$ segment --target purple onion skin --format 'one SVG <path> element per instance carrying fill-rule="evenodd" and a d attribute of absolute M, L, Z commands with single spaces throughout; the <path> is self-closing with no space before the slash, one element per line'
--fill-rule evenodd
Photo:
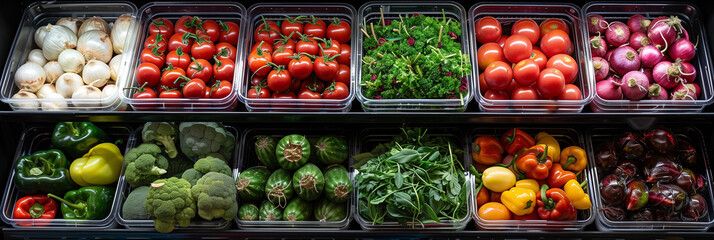
<path fill-rule="evenodd" d="M 609 63 L 604 59 L 600 57 L 593 57 L 592 60 L 593 65 L 595 72 L 595 77 L 596 81 L 600 81 L 604 79 L 608 76 L 610 69 Z"/>
<path fill-rule="evenodd" d="M 629 45 L 635 49 L 639 50 L 640 49 L 644 46 L 649 45 L 649 42 L 647 38 L 645 33 L 639 32 L 635 32 L 633 33 L 632 33 L 629 39 Z"/>
<path fill-rule="evenodd" d="M 654 81 L 652 77 L 652 69 L 650 68 L 642 68 L 644 69 L 640 69 L 640 72 L 644 73 L 648 78 L 650 81 L 650 85 L 653 85 L 651 84 L 655 82 Z"/>
<path fill-rule="evenodd" d="M 696 53 L 696 49 L 693 43 L 686 39 L 682 38 L 675 41 L 670 47 L 668 51 L 670 57 L 675 60 L 681 60 L 687 62 L 693 59 Z"/>
<path fill-rule="evenodd" d="M 610 59 L 610 66 L 618 75 L 623 75 L 631 71 L 639 70 L 641 61 L 640 57 L 636 50 L 629 46 L 622 46 L 615 49 Z"/>
<path fill-rule="evenodd" d="M 654 46 L 652 45 L 647 45 L 645 46 L 644 46 L 639 50 L 641 61 L 642 66 L 650 68 L 655 66 L 658 63 L 662 61 L 664 56 L 661 51 Z"/>
<path fill-rule="evenodd" d="M 679 76 L 678 78 L 679 73 L 677 68 L 672 62 L 666 61 L 662 61 L 654 66 L 653 71 L 653 77 L 654 81 L 663 87 L 669 89 L 671 89 L 677 86 L 679 81 Z"/>
<path fill-rule="evenodd" d="M 620 80 L 615 77 L 615 76 L 611 76 L 606 79 L 598 82 L 597 81 L 596 88 L 597 95 L 606 100 L 621 100 L 623 96 L 619 85 Z"/>
<path fill-rule="evenodd" d="M 690 63 L 686 62 L 682 62 L 681 65 L 681 71 L 680 75 L 684 83 L 693 83 L 696 78 L 697 74 L 696 68 Z"/>
<path fill-rule="evenodd" d="M 681 21 L 676 17 L 669 18 L 664 16 L 653 19 L 647 31 L 647 35 L 650 42 L 655 45 L 659 45 L 662 49 L 666 49 L 666 47 L 672 44 L 676 40 L 677 36 L 677 30 L 679 27 L 674 26 L 681 26 Z"/>
<path fill-rule="evenodd" d="M 673 100 L 691 100 L 689 101 L 697 100 L 701 92 L 701 90 L 698 84 L 694 83 L 689 83 L 685 84 L 679 84 L 673 91 L 671 95 Z"/>
<path fill-rule="evenodd" d="M 607 30 L 605 34 L 607 42 L 614 46 L 618 47 L 628 43 L 630 36 L 630 30 L 628 26 L 621 22 L 612 22 Z"/>
<path fill-rule="evenodd" d="M 646 19 L 645 17 L 639 14 L 634 14 L 636 15 L 631 16 L 627 24 L 630 29 L 633 33 L 637 32 L 646 33 L 648 28 L 651 23 L 651 21 Z"/>
<path fill-rule="evenodd" d="M 592 34 L 596 35 L 599 33 L 603 35 L 608 27 L 608 24 L 606 20 L 601 15 L 595 14 L 587 17 L 588 27 L 589 33 Z"/>
<path fill-rule="evenodd" d="M 608 46 L 604 39 L 599 36 L 592 36 L 589 41 L 591 49 L 591 53 L 592 57 L 604 57 L 607 52 L 608 48 Z"/>
<path fill-rule="evenodd" d="M 620 89 L 625 97 L 631 100 L 638 100 L 644 98 L 648 94 L 648 90 L 650 85 L 649 80 L 645 74 L 639 71 L 630 71 L 622 77 Z"/>
<path fill-rule="evenodd" d="M 609 62 L 615 49 L 609 49 L 605 55 L 604 58 Z"/>
<path fill-rule="evenodd" d="M 648 98 L 652 100 L 668 100 L 669 96 L 666 89 L 662 87 L 659 84 L 655 83 L 651 85 L 650 86 L 648 90 Z"/>

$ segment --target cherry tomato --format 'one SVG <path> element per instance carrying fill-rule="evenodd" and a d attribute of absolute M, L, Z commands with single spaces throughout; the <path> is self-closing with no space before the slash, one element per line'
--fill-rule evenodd
<path fill-rule="evenodd" d="M 167 50 L 167 46 L 166 35 L 162 34 L 153 34 L 155 35 L 151 35 L 145 40 L 144 47 L 145 48 L 150 48 L 158 47 L 157 51 L 161 52 L 165 52 Z"/>
<path fill-rule="evenodd" d="M 332 86 L 327 87 L 322 94 L 324 99 L 343 99 L 347 98 L 349 94 L 349 91 L 348 86 L 341 82 L 333 82 Z"/>
<path fill-rule="evenodd" d="M 506 61 L 502 48 L 496 43 L 490 42 L 482 45 L 477 51 L 477 57 L 479 69 L 483 70 L 494 61 Z"/>
<path fill-rule="evenodd" d="M 146 48 L 141 52 L 140 57 L 140 62 L 144 63 L 145 62 L 153 63 L 155 65 L 160 68 L 164 67 L 165 61 L 165 56 L 163 52 L 159 52 L 158 49 L 158 45 L 157 47 L 151 48 Z"/>
<path fill-rule="evenodd" d="M 502 35 L 500 39 L 499 39 L 497 43 L 498 43 L 498 45 L 502 48 L 504 47 L 505 43 L 509 36 L 507 35 Z"/>
<path fill-rule="evenodd" d="M 194 41 L 191 37 L 190 39 L 191 33 L 186 33 L 182 34 L 175 34 L 171 36 L 168 42 L 168 49 L 169 51 L 173 51 L 180 47 L 186 50 L 190 49 L 190 47 L 193 43 Z"/>
<path fill-rule="evenodd" d="M 252 88 L 248 90 L 247 98 L 270 98 L 272 94 L 268 88 L 267 88 Z M 257 91 L 260 92 L 260 94 L 257 93 Z M 259 90 L 256 91 L 256 89 L 257 89 Z"/>
<path fill-rule="evenodd" d="M 272 60 L 276 65 L 283 66 L 287 66 L 290 62 L 293 59 L 289 58 L 294 55 L 293 51 L 284 49 L 277 49 L 272 55 Z"/>
<path fill-rule="evenodd" d="M 340 43 L 336 41 L 330 40 L 325 40 L 318 43 L 321 48 L 321 50 L 317 52 L 319 56 L 329 55 L 330 56 L 334 56 L 341 53 Z"/>
<path fill-rule="evenodd" d="M 521 19 L 515 22 L 511 28 L 511 36 L 516 35 L 520 35 L 524 36 L 529 39 L 532 45 L 536 44 L 541 36 L 540 33 L 540 28 L 538 24 L 534 20 L 530 19 Z"/>
<path fill-rule="evenodd" d="M 308 36 L 314 37 L 323 38 L 326 36 L 326 25 L 324 21 L 320 19 L 318 19 L 313 16 L 311 16 L 311 21 L 306 22 L 304 28 L 304 34 Z"/>
<path fill-rule="evenodd" d="M 179 34 L 183 35 L 185 33 L 193 33 L 195 28 L 194 27 L 198 19 L 190 16 L 183 16 L 179 18 L 174 26 L 174 34 Z"/>
<path fill-rule="evenodd" d="M 557 97 L 558 100 L 582 100 L 582 95 L 581 91 L 576 85 L 572 84 L 566 84 L 563 91 Z"/>
<path fill-rule="evenodd" d="M 574 82 L 577 76 L 578 72 L 578 67 L 577 63 L 571 56 L 564 54 L 558 54 L 551 57 L 548 61 L 546 67 L 549 68 L 555 68 L 561 71 L 565 78 L 566 83 L 569 84 Z"/>
<path fill-rule="evenodd" d="M 339 64 L 337 73 L 334 80 L 338 82 L 341 82 L 345 84 L 345 85 L 349 85 L 350 83 L 350 69 L 348 65 L 343 64 Z"/>
<path fill-rule="evenodd" d="M 149 35 L 160 33 L 164 34 L 164 36 L 169 36 L 173 35 L 174 29 L 173 27 L 173 23 L 169 20 L 161 18 L 160 18 L 153 20 L 149 26 Z"/>
<path fill-rule="evenodd" d="M 273 49 L 283 48 L 284 49 L 288 49 L 294 52 L 295 52 L 296 48 L 295 47 L 295 40 L 291 39 L 293 38 L 289 38 L 287 39 L 278 39 L 275 43 L 273 47 Z"/>
<path fill-rule="evenodd" d="M 219 59 L 213 66 L 213 67 L 212 71 L 215 78 L 215 80 L 220 81 L 222 80 L 233 81 L 235 65 L 233 61 L 234 60 L 226 59 Z"/>
<path fill-rule="evenodd" d="M 211 98 L 211 89 L 208 85 L 205 89 L 203 98 Z"/>
<path fill-rule="evenodd" d="M 176 89 L 170 89 L 166 90 L 166 89 L 159 94 L 159 98 L 181 98 L 183 97 L 181 91 L 180 91 Z"/>
<path fill-rule="evenodd" d="M 216 81 L 216 85 L 215 83 L 211 88 L 210 87 L 211 91 L 210 97 L 216 99 L 221 99 L 226 97 L 230 95 L 233 90 L 232 88 L 232 84 L 228 81 L 223 80 L 221 81 Z"/>
<path fill-rule="evenodd" d="M 236 60 L 236 53 L 237 49 L 230 44 L 223 42 L 216 44 L 215 48 L 215 52 L 214 54 L 219 60 L 221 59 L 225 59 L 232 60 L 232 61 Z"/>
<path fill-rule="evenodd" d="M 565 79 L 562 73 L 558 69 L 552 68 L 547 68 L 542 70 L 536 83 L 536 87 L 541 96 L 547 98 L 551 98 L 557 96 L 563 92 L 565 85 Z"/>
<path fill-rule="evenodd" d="M 540 25 L 540 31 L 541 37 L 552 30 L 559 29 L 563 30 L 566 34 L 569 34 L 569 28 L 567 24 L 563 20 L 554 18 L 550 18 L 543 21 Z"/>
<path fill-rule="evenodd" d="M 547 64 L 548 59 L 542 51 L 533 49 L 532 53 L 530 58 L 534 60 L 537 64 L 539 67 L 539 69 L 545 69 Z"/>
<path fill-rule="evenodd" d="M 479 43 L 483 44 L 491 42 L 498 42 L 501 37 L 502 33 L 502 28 L 500 22 L 496 19 L 492 17 L 484 17 L 479 19 L 476 23 L 475 28 L 477 40 Z"/>
<path fill-rule="evenodd" d="M 351 36 L 351 29 L 350 24 L 345 21 L 341 20 L 337 18 L 334 18 L 331 24 L 327 25 L 326 37 L 332 39 L 340 43 L 349 43 Z"/>
<path fill-rule="evenodd" d="M 267 82 L 269 88 L 276 92 L 284 92 L 290 88 L 292 83 L 292 79 L 288 71 L 283 69 L 277 69 L 271 71 L 268 75 Z"/>
<path fill-rule="evenodd" d="M 491 89 L 498 90 L 504 90 L 508 87 L 511 82 L 513 78 L 513 73 L 510 65 L 502 61 L 494 61 L 485 69 L 484 74 L 484 78 L 486 82 Z"/>
<path fill-rule="evenodd" d="M 314 78 L 313 78 L 303 81 L 300 87 L 300 89 L 309 89 L 314 92 L 322 93 L 324 90 L 324 81 L 321 81 Z"/>
<path fill-rule="evenodd" d="M 146 62 L 148 63 L 141 63 L 138 67 L 136 71 L 136 80 L 138 84 L 147 87 L 151 88 L 157 85 L 161 76 L 161 72 L 159 68 L 155 64 Z M 146 85 L 143 84 L 146 83 Z"/>
<path fill-rule="evenodd" d="M 137 92 L 132 96 L 135 99 L 142 99 L 157 98 L 157 94 L 156 93 L 152 88 L 148 87 L 144 87 L 142 88 L 138 88 Z"/>
<path fill-rule="evenodd" d="M 559 29 L 555 29 L 545 34 L 541 40 L 540 45 L 541 50 L 547 57 L 551 57 L 557 54 L 564 54 L 571 55 L 573 50 L 571 41 L 567 33 Z"/>
<path fill-rule="evenodd" d="M 256 86 L 260 85 L 263 87 L 267 87 L 266 78 L 266 76 L 262 76 L 254 75 L 253 76 L 251 79 L 251 86 Z"/>
<path fill-rule="evenodd" d="M 345 43 L 341 43 L 340 46 L 340 57 L 339 55 L 336 59 L 338 63 L 348 65 L 350 64 L 351 56 L 351 50 L 350 45 L 349 45 Z"/>
<path fill-rule="evenodd" d="M 511 94 L 511 100 L 537 100 L 538 98 L 538 94 L 536 90 L 529 86 L 520 86 L 513 90 Z"/>
<path fill-rule="evenodd" d="M 484 98 L 490 100 L 509 100 L 509 95 L 505 91 L 501 91 L 492 89 L 490 89 L 484 94 Z"/>
<path fill-rule="evenodd" d="M 186 72 L 188 77 L 194 79 L 198 78 L 206 82 L 210 81 L 210 80 L 212 76 L 212 66 L 207 60 L 203 59 L 198 59 L 192 58 L 192 62 L 189 66 L 187 71 Z"/>
<path fill-rule="evenodd" d="M 185 98 L 201 98 L 205 96 L 206 87 L 205 83 L 202 79 L 194 78 L 187 82 L 183 87 L 182 93 Z"/>
<path fill-rule="evenodd" d="M 175 89 L 179 87 L 181 83 L 186 81 L 190 81 L 190 79 L 186 77 L 186 73 L 183 69 L 179 68 L 171 68 L 173 69 L 168 69 L 163 72 L 161 79 L 161 85 L 162 87 L 166 87 L 171 89 Z"/>
<path fill-rule="evenodd" d="M 295 99 L 296 97 L 295 93 L 293 92 L 282 93 L 275 91 L 277 92 L 273 92 L 272 97 L 272 98 L 279 99 Z"/>
<path fill-rule="evenodd" d="M 313 70 L 317 78 L 324 81 L 330 81 L 334 79 L 338 69 L 338 63 L 332 59 L 333 57 L 326 59 L 323 57 L 317 57 L 314 61 L 314 68 Z"/>
<path fill-rule="evenodd" d="M 313 71 L 314 66 L 312 60 L 308 57 L 304 55 L 298 55 L 297 59 L 293 59 L 289 62 L 288 66 L 288 70 L 290 74 L 293 78 L 297 80 L 301 80 L 307 78 Z"/>
<path fill-rule="evenodd" d="M 251 52 L 256 51 L 257 48 L 260 48 L 262 51 L 267 53 L 268 54 L 272 55 L 272 53 L 274 49 L 273 47 L 263 41 L 262 41 L 255 44 L 251 47 Z"/>
<path fill-rule="evenodd" d="M 301 81 L 293 78 L 291 81 L 290 86 L 288 90 L 288 91 L 297 93 L 300 90 L 301 86 Z"/>
<path fill-rule="evenodd" d="M 308 37 L 304 35 L 302 35 L 298 41 L 296 43 L 296 53 L 306 53 L 314 56 L 318 54 L 319 50 L 318 44 L 316 40 L 311 37 Z"/>
<path fill-rule="evenodd" d="M 530 57 L 532 52 L 532 45 L 529 39 L 522 35 L 512 35 L 507 39 L 503 48 L 503 52 L 505 57 L 509 62 L 513 63 L 517 63 L 522 60 Z"/>
<path fill-rule="evenodd" d="M 297 97 L 299 99 L 322 99 L 322 95 L 319 93 L 312 91 L 309 89 L 301 89 L 298 94 Z"/>
<path fill-rule="evenodd" d="M 199 26 L 196 26 L 196 35 L 203 35 L 208 36 L 210 41 L 213 42 L 217 42 L 219 39 L 221 31 L 220 26 L 215 21 L 208 19 L 210 20 L 203 20 Z"/>
<path fill-rule="evenodd" d="M 174 51 L 169 52 L 166 57 L 166 64 L 171 65 L 174 67 L 183 69 L 184 71 L 187 70 L 189 65 L 190 65 L 191 61 L 190 57 L 185 53 L 183 52 L 183 48 L 179 48 Z"/>
<path fill-rule="evenodd" d="M 301 22 L 297 21 L 306 16 L 299 16 L 297 17 L 292 18 L 290 17 L 286 17 L 286 20 L 281 23 L 281 31 L 284 36 L 293 36 L 290 38 L 294 39 L 298 39 L 299 36 L 297 34 L 293 34 L 293 32 L 301 33 L 302 35 L 303 31 L 303 25 Z"/>
<path fill-rule="evenodd" d="M 479 89 L 481 93 L 481 94 L 485 94 L 490 88 L 486 82 L 484 76 L 485 75 L 483 72 L 479 74 Z"/>
<path fill-rule="evenodd" d="M 264 76 L 268 75 L 271 69 L 268 67 L 264 67 L 270 62 L 272 62 L 272 58 L 270 54 L 263 51 L 259 49 L 255 51 L 252 51 L 248 58 L 248 62 L 250 70 L 259 76 Z"/>
<path fill-rule="evenodd" d="M 255 42 L 265 41 L 269 45 L 273 45 L 275 40 L 280 38 L 280 29 L 277 24 L 273 21 L 269 20 L 264 20 L 264 18 L 262 23 L 255 29 L 254 36 Z"/>
<path fill-rule="evenodd" d="M 238 24 L 237 24 L 233 22 L 224 22 L 219 20 L 218 22 L 217 22 L 220 27 L 221 30 L 219 36 L 219 42 L 229 43 L 229 44 L 233 45 L 237 45 L 239 36 L 239 32 L 240 28 L 239 28 Z"/>
<path fill-rule="evenodd" d="M 521 86 L 529 86 L 533 84 L 538 78 L 540 73 L 540 69 L 537 63 L 532 59 L 525 59 L 517 63 L 513 68 L 513 76 L 515 81 Z"/>
<path fill-rule="evenodd" d="M 515 80 L 511 80 L 510 84 L 509 85 L 505 91 L 506 91 L 506 93 L 510 95 L 516 88 L 520 86 Z"/>
<path fill-rule="evenodd" d="M 215 51 L 215 47 L 213 43 L 209 41 L 204 40 L 200 40 L 201 38 L 198 39 L 191 47 L 191 56 L 198 59 L 207 59 L 205 60 L 212 59 L 212 58 Z"/>

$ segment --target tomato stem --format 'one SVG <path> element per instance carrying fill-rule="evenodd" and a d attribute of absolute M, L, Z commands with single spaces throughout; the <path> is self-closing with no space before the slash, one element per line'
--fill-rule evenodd
<path fill-rule="evenodd" d="M 220 20 L 218 20 L 217 23 L 221 28 L 223 32 L 229 32 L 229 26 L 227 24 Z"/>

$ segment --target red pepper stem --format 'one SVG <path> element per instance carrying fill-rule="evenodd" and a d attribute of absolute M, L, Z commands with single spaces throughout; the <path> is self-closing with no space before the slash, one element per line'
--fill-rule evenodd
<path fill-rule="evenodd" d="M 547 184 L 543 184 L 541 187 L 540 191 L 541 195 L 541 200 L 545 203 L 547 202 L 546 191 L 549 188 Z"/>
<path fill-rule="evenodd" d="M 513 128 L 513 134 L 510 136 L 506 136 L 506 141 L 508 144 L 512 144 L 514 141 L 516 137 L 516 128 Z"/>
<path fill-rule="evenodd" d="M 473 151 L 477 154 L 479 154 L 481 149 L 480 145 L 478 144 L 474 144 L 473 148 L 475 149 Z"/>
<path fill-rule="evenodd" d="M 514 165 L 519 156 L 519 154 L 516 154 L 512 159 L 510 163 L 506 165 L 504 164 L 495 164 L 491 166 L 498 166 L 506 168 L 508 168 L 512 166 L 516 166 Z"/>
<path fill-rule="evenodd" d="M 44 213 L 44 206 L 41 204 L 36 202 L 35 204 L 28 209 L 28 211 L 30 214 L 32 218 L 41 218 Z"/>

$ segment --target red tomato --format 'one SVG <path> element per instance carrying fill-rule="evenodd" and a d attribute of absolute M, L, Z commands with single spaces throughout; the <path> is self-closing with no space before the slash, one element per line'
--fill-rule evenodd
<path fill-rule="evenodd" d="M 161 85 L 162 87 L 166 87 L 170 89 L 175 89 L 179 87 L 182 82 L 187 81 L 191 81 L 189 80 L 191 79 L 186 77 L 186 73 L 183 69 L 179 68 L 175 68 L 171 69 L 168 69 L 163 72 L 161 79 Z"/>
<path fill-rule="evenodd" d="M 194 27 L 194 26 L 198 20 L 197 16 L 196 18 L 189 16 L 181 16 L 183 17 L 179 18 L 174 26 L 174 34 L 179 34 L 183 35 L 185 33 L 193 33 L 195 28 Z"/>
<path fill-rule="evenodd" d="M 304 16 L 300 16 L 292 18 L 286 16 L 286 20 L 282 22 L 281 26 L 281 31 L 284 36 L 291 36 L 292 39 L 298 39 L 299 36 L 297 34 L 293 34 L 293 32 L 301 33 L 302 35 L 303 31 L 303 24 L 297 20 L 306 17 Z"/>
<path fill-rule="evenodd" d="M 271 68 L 265 66 L 270 62 L 272 62 L 272 58 L 270 54 L 258 49 L 257 51 L 252 51 L 248 58 L 248 62 L 250 70 L 259 76 L 265 76 L 269 74 Z"/>
<path fill-rule="evenodd" d="M 250 98 L 269 98 L 271 97 L 271 93 L 268 88 L 252 88 L 248 90 L 247 97 Z M 256 93 L 259 92 L 260 92 L 260 94 Z M 255 90 L 258 89 L 257 91 Z"/>
<path fill-rule="evenodd" d="M 498 45 L 502 48 L 504 47 L 505 43 L 509 36 L 507 35 L 502 35 L 500 39 L 499 39 L 497 43 L 498 43 Z"/>
<path fill-rule="evenodd" d="M 551 98 L 557 96 L 563 92 L 565 85 L 565 80 L 563 75 L 558 69 L 552 68 L 547 68 L 542 70 L 536 83 L 536 87 L 541 96 L 547 98 Z"/>
<path fill-rule="evenodd" d="M 213 42 L 217 42 L 219 39 L 221 30 L 219 25 L 215 21 L 208 19 L 210 20 L 203 20 L 199 26 L 196 26 L 196 35 L 200 35 L 199 36 L 203 35 L 208 36 L 210 41 Z"/>
<path fill-rule="evenodd" d="M 293 92 L 298 92 L 300 89 L 301 85 L 301 81 L 293 78 L 291 81 L 290 86 L 288 90 L 288 91 Z"/>
<path fill-rule="evenodd" d="M 502 48 L 496 43 L 490 42 L 482 45 L 477 51 L 477 58 L 479 69 L 483 70 L 494 61 L 506 61 Z"/>
<path fill-rule="evenodd" d="M 490 88 L 486 82 L 484 76 L 485 75 L 483 72 L 479 74 L 479 89 L 481 93 L 481 94 L 485 94 Z"/>
<path fill-rule="evenodd" d="M 211 98 L 211 89 L 208 85 L 205 89 L 203 98 Z"/>
<path fill-rule="evenodd" d="M 343 99 L 347 98 L 349 94 L 349 91 L 348 86 L 341 82 L 333 82 L 332 86 L 327 87 L 322 94 L 324 99 Z"/>
<path fill-rule="evenodd" d="M 165 56 L 163 52 L 158 52 L 158 47 L 153 47 L 155 48 L 146 48 L 141 52 L 140 57 L 140 62 L 144 63 L 145 62 L 153 63 L 155 65 L 159 68 L 163 67 L 165 63 Z"/>
<path fill-rule="evenodd" d="M 529 39 L 522 35 L 512 35 L 507 39 L 503 48 L 503 52 L 505 57 L 509 62 L 513 63 L 517 63 L 522 60 L 530 57 L 532 52 L 532 45 Z"/>
<path fill-rule="evenodd" d="M 538 94 L 536 90 L 531 87 L 527 86 L 520 86 L 513 90 L 511 94 L 511 100 L 537 100 L 538 98 Z"/>
<path fill-rule="evenodd" d="M 135 99 L 142 99 L 153 98 L 157 98 L 156 92 L 151 88 L 149 87 L 142 87 L 144 88 L 139 87 L 138 89 L 137 87 L 137 91 L 132 97 Z"/>
<path fill-rule="evenodd" d="M 215 48 L 214 44 L 210 41 L 200 40 L 201 38 L 198 39 L 191 47 L 191 56 L 198 59 L 205 59 L 207 60 L 212 59 Z"/>
<path fill-rule="evenodd" d="M 237 24 L 233 22 L 225 22 L 218 20 L 218 26 L 219 24 L 221 30 L 219 36 L 219 42 L 229 43 L 229 44 L 233 45 L 237 45 L 239 36 L 239 29 L 240 31 L 238 24 Z"/>
<path fill-rule="evenodd" d="M 311 21 L 306 22 L 304 28 L 304 34 L 308 36 L 314 37 L 323 38 L 326 36 L 326 26 L 324 21 L 319 19 L 317 19 L 313 16 L 311 16 Z"/>
<path fill-rule="evenodd" d="M 537 63 L 532 59 L 525 59 L 517 63 L 513 68 L 513 76 L 515 81 L 521 86 L 529 86 L 533 84 L 538 78 L 540 73 L 540 69 Z"/>
<path fill-rule="evenodd" d="M 211 92 L 210 97 L 216 99 L 221 99 L 226 97 L 230 95 L 233 90 L 232 88 L 232 84 L 228 81 L 223 80 L 221 81 L 216 81 L 216 85 L 215 83 L 211 88 Z"/>
<path fill-rule="evenodd" d="M 540 31 L 541 37 L 552 30 L 559 29 L 563 30 L 566 34 L 569 34 L 569 28 L 567 24 L 563 20 L 554 18 L 550 18 L 543 21 L 540 25 Z"/>
<path fill-rule="evenodd" d="M 166 90 L 162 91 L 159 95 L 159 98 L 181 98 L 183 97 L 181 91 L 180 91 L 176 89 L 168 89 L 170 90 Z"/>
<path fill-rule="evenodd" d="M 232 61 L 236 60 L 236 48 L 234 47 L 230 44 L 223 42 L 219 43 L 215 46 L 215 53 L 214 53 L 217 59 L 227 59 Z"/>
<path fill-rule="evenodd" d="M 277 49 L 272 55 L 272 60 L 276 65 L 283 66 L 287 66 L 290 62 L 293 59 L 289 58 L 295 54 L 290 50 L 282 49 Z"/>
<path fill-rule="evenodd" d="M 292 81 L 291 77 L 288 71 L 283 69 L 280 69 L 276 70 L 272 70 L 268 75 L 267 81 L 268 85 L 268 87 L 276 92 L 283 92 L 287 90 L 291 87 Z"/>
<path fill-rule="evenodd" d="M 311 89 L 301 89 L 298 94 L 297 97 L 299 99 L 320 99 L 322 98 L 321 94 L 310 90 Z"/>
<path fill-rule="evenodd" d="M 314 92 L 322 93 L 324 90 L 324 81 L 321 81 L 314 78 L 310 78 L 312 79 L 308 79 L 302 82 L 300 89 L 309 89 Z"/>
<path fill-rule="evenodd" d="M 475 25 L 476 37 L 478 42 L 483 44 L 491 42 L 498 42 L 501 37 L 502 33 L 502 28 L 500 22 L 496 19 L 492 17 L 483 17 L 477 21 Z"/>
<path fill-rule="evenodd" d="M 540 45 L 540 49 L 548 58 L 557 54 L 564 54 L 571 55 L 573 50 L 571 41 L 567 33 L 559 29 L 555 29 L 545 34 L 541 40 Z"/>
<path fill-rule="evenodd" d="M 582 95 L 581 91 L 576 85 L 570 84 L 566 84 L 563 91 L 557 97 L 558 100 L 582 100 Z"/>
<path fill-rule="evenodd" d="M 205 97 L 206 86 L 204 81 L 202 79 L 194 78 L 184 85 L 183 88 L 182 92 L 184 97 L 187 98 L 200 98 Z"/>
<path fill-rule="evenodd" d="M 210 81 L 210 80 L 212 76 L 212 66 L 207 60 L 203 59 L 193 59 L 192 57 L 192 62 L 189 66 L 187 71 L 186 72 L 188 77 L 194 79 L 198 78 L 206 82 Z"/>
<path fill-rule="evenodd" d="M 351 50 L 350 45 L 349 45 L 345 43 L 341 43 L 340 46 L 340 57 L 339 55 L 336 59 L 339 64 L 343 64 L 348 65 L 350 64 L 351 52 Z"/>
<path fill-rule="evenodd" d="M 498 90 L 504 90 L 508 87 L 511 82 L 513 78 L 513 73 L 510 65 L 502 61 L 494 61 L 485 69 L 484 74 L 484 78 L 486 82 L 491 89 Z"/>
<path fill-rule="evenodd" d="M 532 52 L 532 53 L 530 58 L 534 60 L 537 64 L 539 67 L 539 69 L 545 69 L 547 64 L 548 58 L 539 50 L 535 50 L 535 48 Z"/>
<path fill-rule="evenodd" d="M 282 38 L 275 41 L 273 48 L 274 49 L 280 49 L 278 48 L 288 49 L 294 52 L 295 52 L 295 40 L 294 40 L 291 38 L 287 38 L 287 35 L 286 38 Z"/>
<path fill-rule="evenodd" d="M 301 80 L 307 78 L 313 71 L 314 66 L 312 60 L 308 57 L 304 55 L 299 55 L 298 59 L 292 59 L 288 65 L 288 70 L 290 74 L 293 78 L 297 80 Z"/>
<path fill-rule="evenodd" d="M 304 35 L 301 35 L 300 39 L 296 43 L 296 53 L 306 53 L 314 56 L 318 54 L 319 50 L 318 44 L 316 40 L 311 37 L 308 37 Z"/>
<path fill-rule="evenodd" d="M 570 56 L 565 54 L 558 54 L 551 57 L 548 61 L 546 67 L 549 68 L 555 68 L 561 71 L 565 78 L 566 83 L 569 84 L 574 82 L 578 74 L 578 65 L 576 61 Z"/>
<path fill-rule="evenodd" d="M 338 69 L 338 63 L 332 59 L 335 57 L 330 57 L 326 59 L 323 57 L 317 57 L 314 61 L 314 72 L 317 78 L 324 81 L 330 81 L 334 79 Z"/>
<path fill-rule="evenodd" d="M 157 85 L 161 76 L 161 72 L 159 68 L 155 64 L 146 62 L 148 63 L 141 63 L 136 71 L 136 80 L 138 84 L 142 86 L 151 88 Z"/>
<path fill-rule="evenodd" d="M 349 85 L 350 83 L 350 69 L 348 65 L 343 64 L 339 64 L 337 73 L 334 80 L 338 82 L 341 82 L 345 84 L 345 85 Z"/>
<path fill-rule="evenodd" d="M 331 24 L 327 25 L 326 37 L 332 39 L 340 43 L 349 43 L 351 36 L 351 28 L 350 24 L 345 21 L 341 20 L 337 18 L 334 18 Z"/>
<path fill-rule="evenodd" d="M 268 44 L 263 41 L 262 41 L 255 44 L 251 47 L 251 52 L 257 51 L 255 50 L 260 47 L 261 50 L 271 55 L 274 49 L 271 45 Z"/>
<path fill-rule="evenodd" d="M 169 36 L 173 35 L 174 29 L 173 27 L 173 23 L 169 20 L 161 18 L 160 18 L 153 20 L 149 26 L 149 35 L 160 33 L 164 34 L 164 36 Z"/>
<path fill-rule="evenodd" d="M 254 34 L 254 38 L 255 42 L 265 41 L 268 44 L 272 46 L 275 40 L 280 38 L 280 29 L 277 24 L 273 21 L 269 20 L 263 20 L 263 24 L 262 22 L 255 30 Z"/>
<path fill-rule="evenodd" d="M 155 35 L 151 35 L 145 40 L 144 47 L 145 48 L 151 48 L 158 47 L 158 51 L 160 52 L 164 52 L 167 50 L 167 46 L 166 35 L 162 34 L 153 34 Z"/>
<path fill-rule="evenodd" d="M 317 52 L 319 56 L 329 55 L 330 56 L 334 56 L 338 54 L 340 54 L 341 51 L 339 42 L 331 40 L 324 40 L 324 39 L 320 41 L 319 45 L 321 48 L 321 50 Z"/>
<path fill-rule="evenodd" d="M 190 57 L 185 53 L 183 52 L 183 48 L 179 48 L 174 51 L 169 52 L 166 57 L 166 63 L 175 67 L 183 69 L 184 71 L 187 70 L 189 65 L 190 65 L 191 61 Z"/>
<path fill-rule="evenodd" d="M 251 86 L 256 86 L 260 85 L 263 87 L 267 87 L 266 78 L 268 77 L 264 76 L 253 75 L 253 76 L 251 79 Z"/>
<path fill-rule="evenodd" d="M 509 85 L 506 90 L 505 90 L 507 94 L 511 94 L 516 88 L 520 86 L 515 80 L 511 80 L 510 84 Z"/>
<path fill-rule="evenodd" d="M 215 80 L 219 81 L 224 80 L 229 81 L 233 81 L 235 65 L 233 61 L 234 60 L 226 59 L 219 59 L 213 66 L 213 67 L 212 71 L 215 78 Z"/>
<path fill-rule="evenodd" d="M 169 51 L 173 51 L 180 47 L 186 50 L 190 49 L 190 46 L 193 44 L 194 40 L 190 37 L 192 33 L 185 33 L 183 34 L 175 34 L 171 36 L 168 42 L 168 49 Z"/>
<path fill-rule="evenodd" d="M 272 98 L 279 99 L 295 99 L 296 97 L 295 93 L 293 92 L 282 93 L 275 91 L 277 92 L 273 92 L 272 97 Z"/>
<path fill-rule="evenodd" d="M 504 91 L 502 91 L 491 89 L 484 94 L 484 98 L 490 100 L 509 100 L 509 95 Z"/>
<path fill-rule="evenodd" d="M 521 19 L 515 22 L 511 28 L 511 36 L 516 35 L 520 35 L 524 36 L 529 39 L 532 45 L 538 42 L 540 36 L 541 38 L 539 25 L 532 19 Z"/>

